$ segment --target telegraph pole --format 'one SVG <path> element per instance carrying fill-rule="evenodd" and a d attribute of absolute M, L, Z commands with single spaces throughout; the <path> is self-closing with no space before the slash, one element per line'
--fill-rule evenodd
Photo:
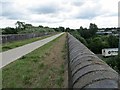
<path fill-rule="evenodd" d="M 119 40 L 118 51 L 118 57 L 120 57 L 120 29 L 119 31 Z"/>
<path fill-rule="evenodd" d="M 120 0 L 118 3 L 118 27 L 119 39 L 118 52 L 118 56 L 120 59 Z"/>

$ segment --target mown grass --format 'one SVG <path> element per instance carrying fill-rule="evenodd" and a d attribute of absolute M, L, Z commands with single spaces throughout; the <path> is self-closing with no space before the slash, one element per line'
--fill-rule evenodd
<path fill-rule="evenodd" d="M 53 35 L 48 35 L 50 36 L 45 36 L 33 38 L 24 40 L 16 41 L 10 42 L 0 45 L 0 47 L 3 49 L 0 49 L 0 53 L 2 51 L 6 51 L 20 46 L 34 42 L 51 36 Z"/>
<path fill-rule="evenodd" d="M 45 57 L 49 55 L 50 51 L 50 50 L 56 41 L 58 41 L 61 36 L 57 38 L 43 46 L 24 56 L 8 65 L 3 68 L 2 69 L 2 74 L 3 78 L 2 82 L 3 84 L 3 88 L 46 88 L 51 86 L 50 83 L 51 83 L 55 83 L 56 88 L 57 87 L 61 87 L 63 81 L 63 77 L 62 76 L 64 72 L 64 65 L 60 65 L 62 66 L 60 68 L 50 67 L 49 66 L 44 64 L 43 62 Z M 50 81 L 50 79 L 53 78 L 49 76 L 51 76 L 51 73 L 54 78 L 51 82 Z M 55 74 L 58 77 L 54 77 Z"/>

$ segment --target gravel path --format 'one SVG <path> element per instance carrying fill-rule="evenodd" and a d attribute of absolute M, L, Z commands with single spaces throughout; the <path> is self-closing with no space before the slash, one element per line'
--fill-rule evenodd
<path fill-rule="evenodd" d="M 53 40 L 63 34 L 64 33 L 60 33 L 60 34 L 55 35 L 48 38 L 37 41 L 29 44 L 23 45 L 25 46 L 21 46 L 17 48 L 16 48 L 3 52 L 0 53 L 0 61 L 1 61 L 0 65 L 1 63 L 0 68 L 1 68 L 14 61 L 27 54 L 40 47 Z"/>

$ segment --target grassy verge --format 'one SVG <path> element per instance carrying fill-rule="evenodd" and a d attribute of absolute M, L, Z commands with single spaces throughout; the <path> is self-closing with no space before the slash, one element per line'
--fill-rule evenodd
<path fill-rule="evenodd" d="M 2 47 L 2 50 L 1 48 L 0 52 L 2 51 L 6 51 L 20 46 L 31 43 L 35 41 L 36 41 L 49 37 L 53 35 L 48 35 L 50 36 L 45 36 L 34 38 L 24 40 L 16 41 L 11 42 L 0 45 L 0 47 Z"/>
<path fill-rule="evenodd" d="M 45 45 L 30 53 L 15 61 L 8 65 L 4 67 L 2 71 L 3 79 L 3 88 L 43 88 L 62 87 L 63 85 L 64 77 L 63 79 L 64 69 L 64 62 L 63 64 L 65 57 L 65 52 L 61 46 L 61 49 L 59 51 L 62 49 L 62 51 L 57 53 L 57 49 L 56 52 L 54 46 L 55 45 L 62 43 L 59 40 L 64 36 L 61 36 L 59 37 Z M 57 55 L 52 55 L 53 49 Z M 55 56 L 58 55 L 57 54 L 60 54 L 59 56 Z M 55 61 L 58 60 L 60 61 Z M 60 58 L 61 57 L 63 58 Z"/>

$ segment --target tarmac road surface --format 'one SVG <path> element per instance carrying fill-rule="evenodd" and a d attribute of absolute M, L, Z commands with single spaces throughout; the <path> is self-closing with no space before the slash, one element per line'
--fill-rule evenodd
<path fill-rule="evenodd" d="M 16 60 L 27 54 L 40 47 L 53 40 L 63 34 L 64 33 L 62 33 L 55 35 L 41 40 L 28 44 L 27 44 L 23 46 L 18 47 L 10 50 L 6 51 L 0 53 L 0 68 L 1 68 Z"/>

